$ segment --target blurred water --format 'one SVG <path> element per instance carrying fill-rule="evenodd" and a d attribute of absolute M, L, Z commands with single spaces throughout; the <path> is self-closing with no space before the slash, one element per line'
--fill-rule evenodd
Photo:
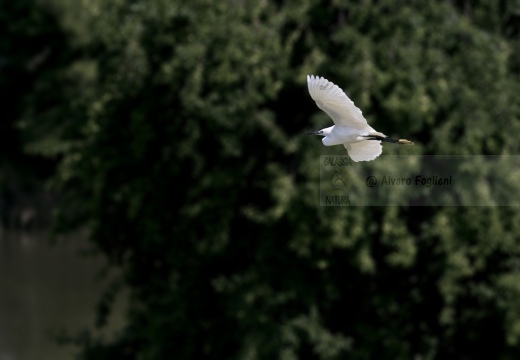
<path fill-rule="evenodd" d="M 74 346 L 57 345 L 51 336 L 61 329 L 73 335 L 84 329 L 94 329 L 95 306 L 102 292 L 108 284 L 108 279 L 100 279 L 99 273 L 105 264 L 101 257 L 84 256 L 79 253 L 89 248 L 84 235 L 76 234 L 61 239 L 54 245 L 50 245 L 48 236 L 42 231 L 25 232 L 21 231 L 5 231 L 0 228 L 0 360 L 48 360 L 72 359 L 77 350 Z M 109 326 L 103 332 L 108 335 L 113 334 L 122 326 L 124 301 L 121 294 L 116 302 L 114 312 L 109 319 Z"/>

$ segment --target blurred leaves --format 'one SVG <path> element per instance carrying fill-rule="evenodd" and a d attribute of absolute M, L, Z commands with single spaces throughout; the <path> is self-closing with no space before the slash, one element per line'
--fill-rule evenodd
<path fill-rule="evenodd" d="M 319 207 L 319 154 L 344 153 L 343 148 L 323 148 L 318 140 L 301 136 L 304 131 L 331 123 L 307 95 L 305 75 L 323 75 L 342 87 L 363 111 L 371 126 L 390 136 L 399 134 L 421 145 L 410 149 L 385 146 L 385 154 L 513 154 L 518 152 L 519 109 L 519 42 L 515 22 L 518 4 L 511 2 L 364 1 L 355 3 L 304 1 L 230 1 L 226 2 L 150 0 L 118 1 L 85 0 L 72 3 L 63 0 L 25 1 L 31 15 L 20 28 L 5 16 L 11 32 L 24 41 L 47 30 L 39 25 L 39 9 L 46 9 L 58 25 L 47 56 L 40 46 L 27 55 L 5 39 L 0 48 L 19 65 L 40 53 L 42 60 L 31 62 L 35 77 L 13 115 L 27 152 L 54 159 L 58 164 L 52 182 L 66 197 L 58 210 L 57 229 L 88 228 L 92 242 L 123 270 L 133 305 L 125 332 L 113 343 L 89 335 L 77 340 L 83 347 L 82 358 L 162 359 L 167 358 L 308 359 L 360 358 L 517 358 L 520 352 L 520 313 L 518 309 L 519 210 L 515 207 L 414 208 L 404 190 L 386 194 L 398 207 Z M 102 320 L 109 310 L 114 293 L 106 293 L 99 308 Z M 478 163 L 466 164 L 468 174 L 486 175 Z M 408 168 L 418 166 L 412 160 L 395 165 Z M 382 169 L 389 164 L 375 162 L 374 168 Z M 11 77 L 1 84 L 14 84 L 17 80 Z"/>

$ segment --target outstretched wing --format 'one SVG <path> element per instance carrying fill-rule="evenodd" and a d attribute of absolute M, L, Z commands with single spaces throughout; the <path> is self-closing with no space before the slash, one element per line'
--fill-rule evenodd
<path fill-rule="evenodd" d="M 382 146 L 380 141 L 374 140 L 361 141 L 361 142 L 343 144 L 347 150 L 349 155 L 353 161 L 357 162 L 362 161 L 369 161 L 373 160 L 379 156 L 382 152 Z"/>
<path fill-rule="evenodd" d="M 337 126 L 345 126 L 355 128 L 360 130 L 369 128 L 366 120 L 363 116 L 361 111 L 338 86 L 322 77 L 316 77 L 312 75 L 308 75 L 307 78 L 309 93 L 319 108 L 326 112 L 332 119 Z"/>

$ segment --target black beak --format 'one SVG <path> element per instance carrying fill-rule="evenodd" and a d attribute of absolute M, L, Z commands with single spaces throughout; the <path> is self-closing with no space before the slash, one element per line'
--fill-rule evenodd
<path fill-rule="evenodd" d="M 315 132 L 304 133 L 307 135 L 319 135 L 319 131 L 317 131 Z"/>

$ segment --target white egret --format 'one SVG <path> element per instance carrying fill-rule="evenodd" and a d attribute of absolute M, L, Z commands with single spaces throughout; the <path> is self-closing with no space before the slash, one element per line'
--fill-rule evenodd
<path fill-rule="evenodd" d="M 371 161 L 378 157 L 382 152 L 381 140 L 397 144 L 408 144 L 413 145 L 413 142 L 403 139 L 390 139 L 382 133 L 376 131 L 369 126 L 361 111 L 338 86 L 322 77 L 312 76 L 307 75 L 307 80 L 309 92 L 312 98 L 320 109 L 327 113 L 336 125 L 308 134 L 325 136 L 322 141 L 325 146 L 329 146 L 343 144 L 352 160 L 356 162 L 361 161 Z"/>

